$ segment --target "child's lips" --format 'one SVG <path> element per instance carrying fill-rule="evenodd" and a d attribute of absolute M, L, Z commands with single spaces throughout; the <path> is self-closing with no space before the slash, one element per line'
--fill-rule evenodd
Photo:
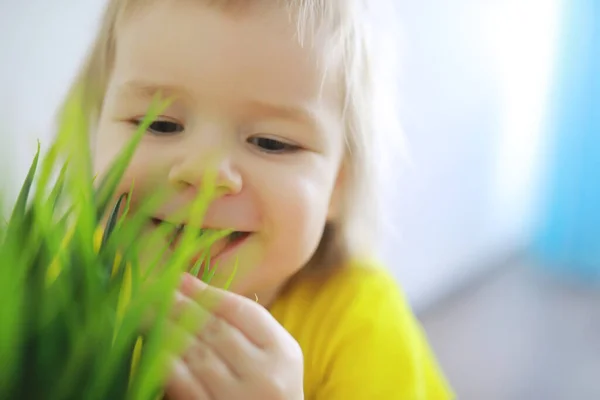
<path fill-rule="evenodd" d="M 200 253 L 192 259 L 192 265 L 194 265 L 204 257 L 208 260 L 210 259 L 211 268 L 217 260 L 227 253 L 231 252 L 244 242 L 254 232 L 234 231 L 229 235 L 217 240 L 212 243 L 208 251 Z M 177 248 L 183 232 L 185 228 L 185 224 L 177 224 L 152 216 L 151 221 L 153 225 L 158 226 L 164 224 L 170 224 L 175 230 L 175 236 L 173 241 L 170 246 L 173 251 Z"/>
<path fill-rule="evenodd" d="M 210 270 L 214 268 L 217 262 L 235 251 L 248 240 L 248 239 L 253 233 L 247 232 L 232 241 L 229 237 L 221 239 L 214 243 L 210 250 L 210 261 L 209 265 L 205 265 L 208 260 L 204 254 L 199 254 L 191 260 L 191 267 L 193 268 L 200 260 L 204 258 L 200 269 L 199 276 L 201 276 L 207 266 Z"/>

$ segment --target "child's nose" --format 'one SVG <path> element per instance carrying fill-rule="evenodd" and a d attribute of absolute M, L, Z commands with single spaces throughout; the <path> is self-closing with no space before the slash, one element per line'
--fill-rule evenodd
<path fill-rule="evenodd" d="M 213 154 L 211 158 L 198 154 L 189 154 L 178 163 L 172 167 L 169 176 L 170 183 L 180 189 L 191 189 L 195 191 L 200 190 L 204 184 L 214 184 L 217 196 L 231 195 L 239 193 L 242 189 L 242 177 L 232 161 L 231 156 L 226 156 Z"/>

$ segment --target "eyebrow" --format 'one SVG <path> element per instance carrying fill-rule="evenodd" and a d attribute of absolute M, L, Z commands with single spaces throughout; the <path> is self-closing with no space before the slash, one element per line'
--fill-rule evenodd
<path fill-rule="evenodd" d="M 245 104 L 252 114 L 294 121 L 299 123 L 304 124 L 316 129 L 319 125 L 318 121 L 314 113 L 310 108 L 297 105 L 292 105 L 278 104 L 257 100 L 252 100 Z M 163 96 L 170 97 L 174 96 L 188 98 L 192 97 L 188 90 L 181 86 L 168 84 L 153 84 L 148 82 L 135 80 L 131 80 L 125 82 L 118 87 L 119 94 L 124 94 L 136 96 L 146 99 L 152 99 L 158 92 Z"/>
<path fill-rule="evenodd" d="M 248 103 L 249 109 L 254 113 L 265 116 L 289 120 L 308 125 L 315 128 L 319 125 L 314 113 L 307 107 L 289 105 L 277 104 L 254 100 Z"/>
<path fill-rule="evenodd" d="M 141 81 L 131 80 L 133 81 L 127 81 L 119 86 L 118 90 L 119 94 L 124 94 L 137 96 L 146 99 L 151 99 L 159 93 L 161 94 L 161 97 L 190 97 L 189 92 L 184 88 L 176 85 L 164 84 L 153 84 Z"/>

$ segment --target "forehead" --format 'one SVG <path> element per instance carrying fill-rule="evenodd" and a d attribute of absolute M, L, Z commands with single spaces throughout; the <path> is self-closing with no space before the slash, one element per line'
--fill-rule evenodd
<path fill-rule="evenodd" d="M 124 85 L 131 81 L 152 82 L 164 87 L 184 87 L 191 96 L 209 99 L 213 102 L 228 102 L 248 100 L 259 100 L 268 103 L 298 103 L 327 105 L 333 107 L 340 106 L 335 74 L 327 73 L 329 65 L 325 42 L 313 38 L 302 46 L 297 37 L 297 26 L 285 7 L 268 7 L 258 6 L 232 10 L 209 6 L 202 2 L 180 1 L 156 1 L 128 16 L 118 27 L 115 63 L 113 73 L 115 84 Z"/>

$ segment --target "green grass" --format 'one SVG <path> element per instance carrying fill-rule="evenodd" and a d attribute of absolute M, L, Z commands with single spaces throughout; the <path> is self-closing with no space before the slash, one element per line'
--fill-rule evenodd
<path fill-rule="evenodd" d="M 165 199 L 159 194 L 148 200 L 134 213 L 129 209 L 129 197 L 115 191 L 147 127 L 168 103 L 157 99 L 149 110 L 146 118 L 107 174 L 94 183 L 87 125 L 78 97 L 74 96 L 65 109 L 56 139 L 43 158 L 40 154 L 39 146 L 7 224 L 0 224 L 0 304 L 0 399 L 154 399 L 160 395 L 166 374 L 166 355 L 179 349 L 180 343 L 167 332 L 165 322 L 181 275 L 194 255 L 206 250 L 225 232 L 201 235 L 198 230 L 186 229 L 178 249 L 165 263 L 160 253 L 150 265 L 140 265 L 139 254 L 156 239 L 171 234 L 166 227 L 161 227 L 150 237 L 140 241 L 145 216 Z M 201 219 L 214 193 L 208 176 L 208 184 L 193 206 L 192 217 Z M 215 270 L 205 272 L 203 279 L 209 281 Z M 146 317 L 151 310 L 153 317 L 149 325 Z M 0 204 L 7 201 L 0 195 Z M 101 224 L 107 215 L 108 224 Z"/>

